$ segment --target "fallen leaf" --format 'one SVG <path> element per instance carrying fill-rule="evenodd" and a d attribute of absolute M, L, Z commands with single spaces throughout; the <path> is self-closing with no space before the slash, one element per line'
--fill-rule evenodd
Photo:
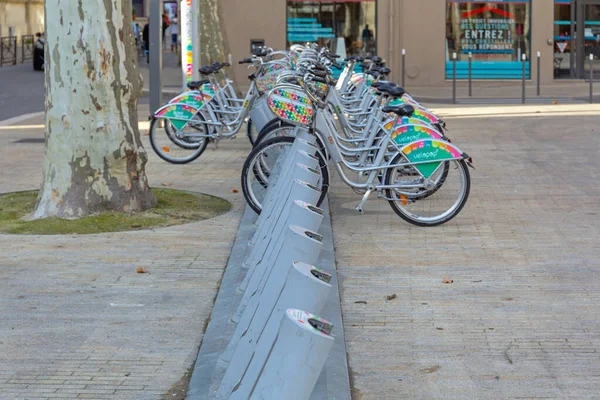
<path fill-rule="evenodd" d="M 554 105 L 558 104 L 558 100 L 555 100 L 551 103 Z"/>
<path fill-rule="evenodd" d="M 475 283 L 479 283 L 483 281 L 481 280 L 475 280 L 471 282 Z"/>
<path fill-rule="evenodd" d="M 148 131 L 144 131 L 144 136 L 149 136 L 150 134 L 150 132 Z"/>
<path fill-rule="evenodd" d="M 443 279 L 442 283 L 446 284 L 450 284 L 453 283 L 453 280 L 447 277 L 443 278 Z"/>
<path fill-rule="evenodd" d="M 387 301 L 395 299 L 397 296 L 396 294 L 392 294 L 392 295 L 387 296 L 387 300 L 389 300 Z"/>
<path fill-rule="evenodd" d="M 237 193 L 240 191 L 236 189 L 234 189 L 233 188 L 232 193 Z"/>
<path fill-rule="evenodd" d="M 442 330 L 444 329 L 440 327 L 436 327 L 437 330 Z"/>
<path fill-rule="evenodd" d="M 360 301 L 356 301 L 353 303 L 358 304 L 367 304 L 367 301 L 362 301 L 362 300 Z"/>
<path fill-rule="evenodd" d="M 172 182 L 163 182 L 162 185 L 163 186 L 167 187 L 172 186 Z"/>
<path fill-rule="evenodd" d="M 140 274 L 147 273 L 148 271 L 142 267 L 141 266 L 137 268 L 136 271 L 136 272 Z"/>

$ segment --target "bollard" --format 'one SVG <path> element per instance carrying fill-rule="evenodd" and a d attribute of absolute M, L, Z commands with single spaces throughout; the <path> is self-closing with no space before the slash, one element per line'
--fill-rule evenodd
<path fill-rule="evenodd" d="M 321 225 L 323 217 L 323 210 L 313 206 L 306 202 L 298 200 L 294 200 L 285 212 L 281 216 L 278 220 L 273 223 L 273 227 L 270 231 L 265 231 L 261 240 L 257 245 L 256 250 L 252 252 L 247 261 L 248 270 L 244 277 L 238 286 L 238 291 L 244 292 L 258 265 L 263 260 L 268 260 L 271 253 L 278 251 L 282 245 L 283 235 L 287 227 L 291 225 L 296 225 L 303 226 L 312 231 L 318 231 Z"/>
<path fill-rule="evenodd" d="M 468 81 L 469 79 L 468 86 L 468 96 L 471 97 L 472 97 L 472 54 L 470 51 L 468 55 L 469 55 L 468 72 Z"/>
<path fill-rule="evenodd" d="M 256 305 L 256 301 L 259 297 L 265 285 L 267 279 L 275 279 L 280 276 L 278 271 L 280 270 L 282 265 L 287 266 L 296 261 L 301 261 L 311 264 L 315 264 L 319 257 L 322 246 L 322 237 L 317 233 L 298 226 L 289 226 L 284 235 L 281 246 L 270 254 L 268 259 L 263 259 L 255 268 L 236 312 L 231 321 L 238 323 L 245 312 L 252 312 Z"/>
<path fill-rule="evenodd" d="M 405 65 L 406 55 L 406 50 L 404 49 L 402 49 L 402 87 L 405 88 L 405 78 L 406 74 L 405 70 L 406 64 Z"/>
<path fill-rule="evenodd" d="M 526 104 L 526 54 L 522 54 L 522 104 Z"/>
<path fill-rule="evenodd" d="M 330 335 L 333 325 L 327 321 L 312 314 L 296 309 L 289 309 L 285 313 L 279 329 L 278 337 L 250 395 L 250 400 L 270 400 L 275 399 L 298 400 L 308 400 L 313 390 L 334 342 L 334 337 Z M 245 397 L 239 397 L 235 391 L 231 396 L 231 400 L 239 400 Z"/>
<path fill-rule="evenodd" d="M 453 104 L 456 104 L 456 69 L 457 65 L 456 64 L 456 59 L 457 55 L 455 52 L 452 54 L 453 62 L 453 81 L 452 88 Z"/>
<path fill-rule="evenodd" d="M 252 388 L 268 356 L 264 349 L 271 349 L 276 339 L 278 327 L 281 321 L 281 315 L 288 309 L 294 307 L 309 309 L 319 313 L 326 302 L 331 288 L 329 282 L 331 276 L 308 264 L 297 262 L 290 266 L 283 288 L 276 287 L 270 280 L 261 298 L 259 306 L 245 329 L 240 329 L 242 321 L 238 326 L 227 348 L 233 347 L 234 351 L 218 391 L 216 399 L 228 399 L 236 385 L 238 396 L 247 392 Z M 247 369 L 252 361 L 253 370 Z M 259 342 L 262 350 L 257 353 Z"/>
<path fill-rule="evenodd" d="M 594 72 L 594 68 L 593 70 L 594 64 L 594 58 L 593 54 L 590 54 L 589 59 L 590 63 L 589 67 L 590 73 L 589 81 L 590 79 L 590 85 L 589 92 L 590 90 L 589 97 L 589 101 L 591 105 L 593 102 L 593 88 Z"/>
<path fill-rule="evenodd" d="M 540 82 L 541 76 L 541 61 L 540 63 L 541 57 L 541 52 L 538 51 L 537 54 L 537 96 L 539 97 L 541 94 Z"/>

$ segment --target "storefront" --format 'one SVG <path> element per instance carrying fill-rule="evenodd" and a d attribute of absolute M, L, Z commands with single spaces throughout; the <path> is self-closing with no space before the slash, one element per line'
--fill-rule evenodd
<path fill-rule="evenodd" d="M 507 0 L 491 2 L 485 2 L 470 0 L 448 0 L 446 6 L 446 70 L 445 74 L 447 79 L 452 78 L 453 70 L 453 54 L 457 55 L 457 77 L 462 78 L 468 77 L 468 59 L 472 58 L 472 75 L 474 79 L 518 79 L 522 77 L 522 55 L 525 55 L 527 60 L 531 60 L 531 5 L 529 0 Z M 526 66 L 527 79 L 530 74 L 530 62 Z"/>
<path fill-rule="evenodd" d="M 585 78 L 589 76 L 589 57 L 592 53 L 596 58 L 600 57 L 600 0 L 555 0 L 554 9 L 554 77 L 559 78 Z M 596 71 L 596 76 L 600 76 L 600 71 Z"/>
<path fill-rule="evenodd" d="M 313 41 L 329 48 L 343 58 L 353 55 L 369 56 L 376 54 L 376 0 L 324 0 L 320 1 L 298 0 L 287 0 L 287 44 L 289 48 L 292 44 Z"/>
<path fill-rule="evenodd" d="M 376 54 L 384 58 L 393 72 L 391 78 L 397 81 L 401 80 L 402 49 L 406 49 L 406 84 L 412 86 L 449 86 L 452 73 L 452 55 L 456 52 L 458 79 L 466 79 L 468 75 L 468 59 L 472 56 L 473 79 L 503 82 L 522 78 L 522 56 L 526 57 L 526 78 L 537 79 L 537 53 L 541 53 L 540 64 L 540 80 L 543 86 L 564 78 L 584 80 L 589 72 L 588 61 L 590 53 L 600 57 L 600 0 L 350 0 L 254 0 L 250 8 L 246 0 L 222 0 L 224 17 L 230 49 L 235 58 L 248 55 L 251 41 L 264 41 L 268 46 L 278 49 L 286 48 L 295 43 L 314 41 L 342 56 Z M 247 70 L 236 66 L 236 77 L 243 83 Z M 578 35 L 579 26 L 583 34 Z"/>

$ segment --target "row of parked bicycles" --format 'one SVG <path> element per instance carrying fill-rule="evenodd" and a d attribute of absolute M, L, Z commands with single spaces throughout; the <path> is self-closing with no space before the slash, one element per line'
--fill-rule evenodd
<path fill-rule="evenodd" d="M 226 72 L 231 63 L 216 63 L 199 69 L 205 79 L 188 84 L 190 90 L 175 97 L 151 116 L 150 143 L 158 156 L 171 163 L 180 164 L 188 163 L 200 157 L 211 141 L 216 146 L 221 139 L 233 138 L 245 127 L 247 136 L 253 147 L 243 166 L 241 181 L 245 200 L 255 212 L 260 213 L 270 178 L 278 159 L 288 151 L 300 130 L 316 135 L 318 145 L 315 153 L 320 162 L 320 203 L 325 197 L 329 187 L 331 170 L 335 170 L 343 182 L 362 197 L 356 209 L 362 213 L 366 202 L 373 192 L 380 199 L 387 200 L 394 211 L 406 221 L 419 226 L 436 226 L 451 220 L 462 210 L 469 196 L 471 158 L 450 141 L 444 122 L 415 100 L 402 88 L 386 79 L 390 72 L 380 57 L 348 57 L 341 66 L 336 55 L 314 44 L 293 45 L 289 51 L 262 50 L 239 62 L 255 70 L 249 75 L 250 85 L 244 98 L 238 97 Z M 332 69 L 343 70 L 338 78 L 334 80 Z M 354 72 L 362 67 L 362 73 Z"/>

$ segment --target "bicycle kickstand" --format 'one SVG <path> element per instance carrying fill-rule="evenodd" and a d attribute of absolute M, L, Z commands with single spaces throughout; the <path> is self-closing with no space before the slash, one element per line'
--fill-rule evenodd
<path fill-rule="evenodd" d="M 359 204 L 356 208 L 356 212 L 357 211 L 361 214 L 365 213 L 364 212 L 364 208 L 363 207 L 366 202 L 367 202 L 368 198 L 373 191 L 373 189 L 371 188 L 367 190 L 363 196 Z"/>

